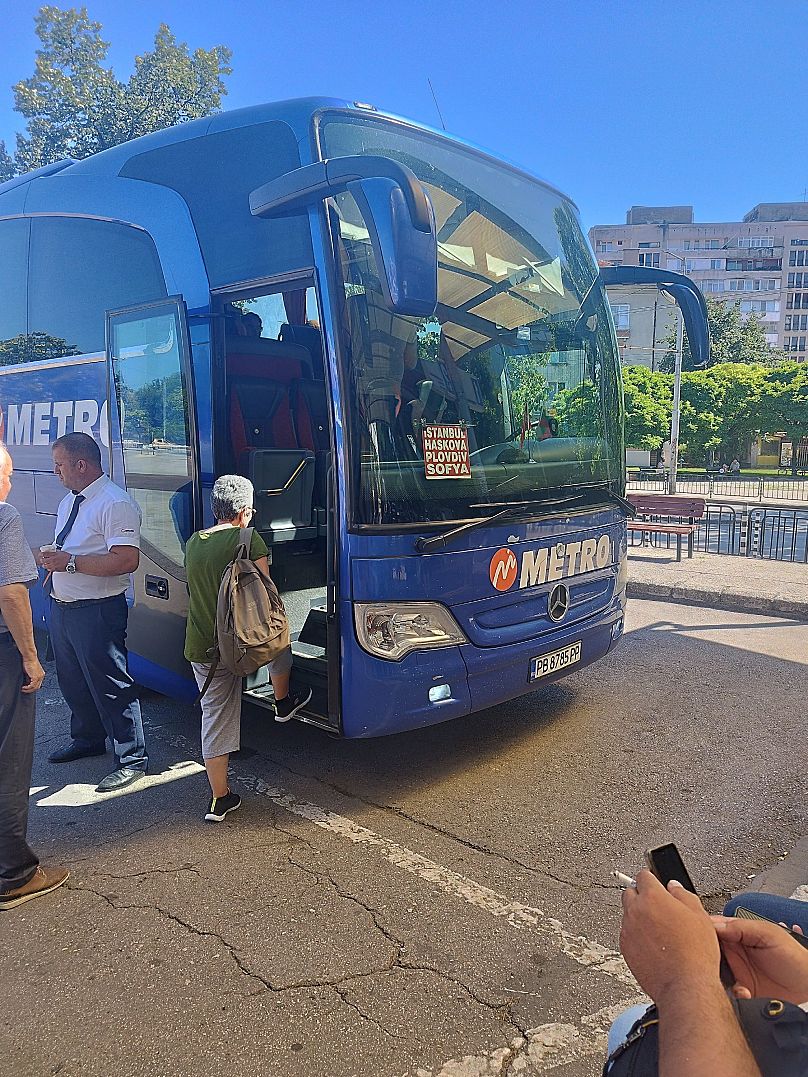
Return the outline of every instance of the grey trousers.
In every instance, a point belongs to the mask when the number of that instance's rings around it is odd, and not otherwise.
[[[33,877],[40,861],[26,841],[30,785],[33,759],[36,695],[20,692],[24,681],[22,658],[9,633],[0,633],[0,893],[22,886]]]

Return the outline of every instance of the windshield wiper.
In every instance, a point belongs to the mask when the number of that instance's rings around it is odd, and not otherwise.
[[[503,520],[527,516],[550,515],[560,506],[568,507],[584,499],[584,493],[560,498],[511,504],[500,511],[488,516],[466,522],[439,534],[427,537],[420,537],[415,544],[417,552],[422,553],[437,548],[445,548],[452,539],[461,534]]]
[[[511,504],[494,514],[467,522],[441,533],[427,537],[419,537],[414,545],[418,553],[422,553],[437,548],[445,548],[451,540],[462,533],[495,523],[500,520],[550,515],[560,507],[566,508],[586,500],[589,491],[605,494],[609,500],[618,505],[628,517],[635,517],[638,511],[629,501],[613,491],[607,482],[582,486],[559,487],[549,492],[555,493],[568,489],[577,492],[558,498],[551,498],[534,501]]]

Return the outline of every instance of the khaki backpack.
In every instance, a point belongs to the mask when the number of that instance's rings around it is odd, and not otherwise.
[[[234,675],[243,677],[253,673],[285,651],[290,645],[289,628],[284,606],[274,582],[249,557],[253,527],[241,528],[234,557],[223,573],[218,593],[216,613],[216,642],[210,653],[212,665],[198,699],[205,694],[220,663]]]

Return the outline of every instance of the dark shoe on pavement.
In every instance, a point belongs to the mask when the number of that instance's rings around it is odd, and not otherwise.
[[[213,797],[210,802],[205,818],[206,821],[217,822],[222,822],[225,818],[227,814],[240,808],[241,804],[241,797],[229,791],[224,797]]]
[[[106,776],[96,788],[95,792],[102,793],[117,791],[126,787],[142,779],[145,775],[145,770],[137,768],[122,767]]]
[[[70,873],[67,869],[55,867],[46,867],[38,866],[32,878],[21,886],[10,891],[0,894],[0,910],[11,909],[32,899],[49,893],[61,886],[67,879]]]
[[[49,755],[49,762],[58,764],[65,763],[84,758],[100,756],[106,754],[106,745],[102,744],[98,746],[84,748],[73,742],[65,748],[57,751]]]
[[[312,696],[312,690],[308,689],[297,693],[290,693],[284,698],[280,700],[275,699],[276,722],[286,723],[297,715],[300,710],[309,702]]]

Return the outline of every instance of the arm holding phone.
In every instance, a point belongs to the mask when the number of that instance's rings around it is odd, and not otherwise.
[[[637,874],[637,888],[625,890],[622,898],[624,914],[620,937],[620,950],[641,986],[656,1003],[659,1015],[659,1077],[701,1077],[708,1073],[715,1077],[760,1077],[760,1073],[719,977],[720,953],[717,930],[698,898],[674,880],[667,889],[647,870]]]

